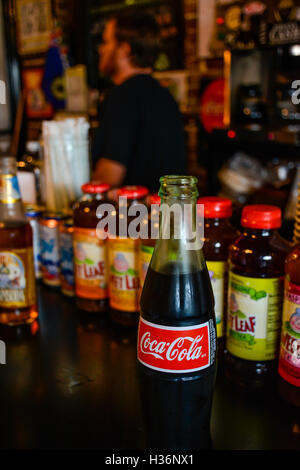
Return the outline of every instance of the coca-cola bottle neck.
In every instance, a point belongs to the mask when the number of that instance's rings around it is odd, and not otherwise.
[[[0,157],[0,225],[26,223],[26,219],[17,177],[17,166],[16,159],[10,156]]]
[[[198,194],[197,185],[197,178],[190,176],[165,176],[160,179],[161,185],[159,193],[161,198],[159,238],[156,244],[151,263],[151,268],[156,271],[161,272],[168,270],[170,265],[176,264],[176,268],[183,272],[199,271],[204,268],[205,263],[202,251],[202,241],[198,229],[199,225],[197,222],[197,198]]]

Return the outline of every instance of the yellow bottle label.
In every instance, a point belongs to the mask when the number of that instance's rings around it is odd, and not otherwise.
[[[87,229],[75,227],[73,235],[74,260],[75,270],[75,290],[78,297],[97,300],[98,299],[106,299],[108,296],[108,279],[107,258],[106,245],[103,240],[99,239],[94,229]]]
[[[139,247],[140,241],[138,240],[117,238],[109,240],[109,267],[110,271],[109,282],[109,298],[110,306],[118,310],[125,311],[134,312],[139,310],[139,278],[138,265]]]
[[[206,262],[210,277],[214,296],[215,302],[215,311],[217,331],[217,337],[219,338],[225,336],[224,308],[224,304],[226,296],[225,288],[226,284],[227,268],[227,263],[222,261],[215,262],[213,261],[208,261]]]
[[[29,248],[19,249],[15,249],[12,251],[0,251],[0,306],[10,308],[25,308],[34,305],[36,301],[34,263],[33,254],[33,250],[30,246]]]
[[[275,359],[278,354],[278,345],[280,333],[283,296],[283,278],[252,278],[238,275],[231,272],[229,276],[228,306],[227,329],[227,348],[230,353],[240,358],[249,360],[262,361]]]
[[[152,256],[154,249],[154,247],[141,244],[140,248],[139,259],[139,267],[140,285],[141,290],[143,287],[146,276],[148,269]]]

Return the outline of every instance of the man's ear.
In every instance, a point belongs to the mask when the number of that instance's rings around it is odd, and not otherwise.
[[[119,49],[121,53],[122,57],[127,58],[129,59],[131,54],[131,47],[129,43],[124,41],[120,44]]]

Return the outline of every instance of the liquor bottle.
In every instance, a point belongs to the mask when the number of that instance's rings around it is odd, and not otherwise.
[[[211,447],[210,424],[211,407],[216,368],[216,327],[213,292],[200,241],[200,236],[194,235],[194,242],[190,243],[192,231],[196,233],[197,178],[190,176],[165,176],[160,179],[161,185],[159,194],[161,199],[160,231],[145,280],[140,303],[141,307],[138,336],[138,355],[141,389],[148,443],[150,447],[172,450],[187,449],[206,449]],[[191,210],[190,217],[184,215],[188,205]]]
[[[33,242],[32,229],[30,224],[26,217],[22,202],[17,178],[16,174],[17,166],[15,158],[9,156],[0,158],[0,275],[0,323],[8,325],[16,325],[24,323],[31,323],[38,317],[38,313],[36,305],[36,293],[34,263],[33,252]]]

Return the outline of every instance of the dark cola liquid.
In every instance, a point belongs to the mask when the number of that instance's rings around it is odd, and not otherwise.
[[[143,318],[154,323],[172,326],[187,326],[202,323],[214,318],[214,302],[210,279],[207,269],[193,272],[185,273],[181,264],[173,263],[169,263],[164,267],[163,272],[156,272],[149,267],[145,281],[144,287],[141,298],[141,308]]]
[[[171,450],[211,449],[210,420],[213,388],[215,379],[216,366],[215,361],[206,369],[191,373],[174,374],[156,371],[140,364],[139,369],[142,402],[145,422],[147,441],[147,446],[152,449]],[[196,272],[184,273],[181,266],[176,264],[168,264],[161,273],[153,271],[150,267],[147,274],[141,300],[141,309],[143,318],[153,323],[171,326],[186,326],[198,324],[214,319],[214,301],[209,276],[206,269]]]

